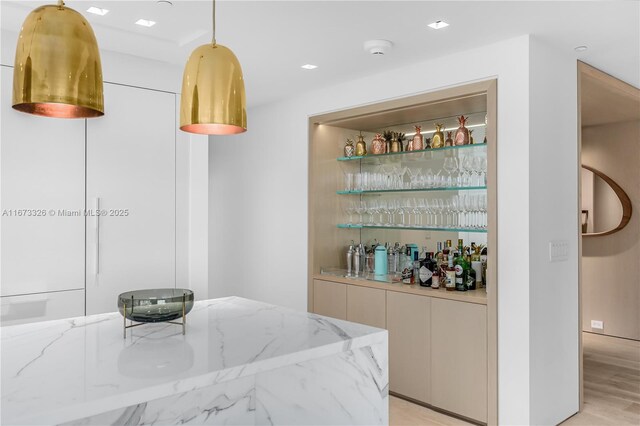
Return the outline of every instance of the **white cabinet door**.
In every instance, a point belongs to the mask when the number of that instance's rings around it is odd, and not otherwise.
[[[13,68],[0,66],[1,91],[1,209],[1,296],[7,296],[84,288],[84,235],[85,221],[82,211],[84,207],[85,143],[85,120],[57,119],[36,116],[17,112],[11,108]]]
[[[82,289],[80,290],[61,291],[17,296],[8,296],[0,298],[0,326],[5,326],[67,318],[72,317],[76,317],[84,315],[85,305],[85,291]]]
[[[105,83],[105,116],[98,120],[87,120],[87,207],[95,210],[99,199],[99,207],[106,216],[87,218],[86,238],[87,244],[87,315],[117,310],[117,294],[134,289],[175,287],[175,94]]]

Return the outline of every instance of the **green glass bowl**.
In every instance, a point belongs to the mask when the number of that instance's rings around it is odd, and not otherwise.
[[[118,308],[120,313],[128,319],[133,321],[151,323],[169,321],[182,317],[183,313],[183,296],[184,298],[184,313],[185,315],[191,311],[194,303],[194,295],[193,291],[186,289],[180,289],[166,288],[164,289],[159,289],[137,290],[123,293],[118,296]]]

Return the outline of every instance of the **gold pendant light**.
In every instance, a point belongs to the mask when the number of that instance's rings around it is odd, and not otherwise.
[[[27,17],[22,26],[17,45],[15,60],[13,88],[13,108],[26,113],[57,118],[79,118],[98,117],[104,115],[103,84],[101,62],[96,39],[91,27],[81,14],[65,6],[63,1],[59,0],[57,5],[46,5],[33,10]]]
[[[225,135],[246,132],[247,126],[246,105],[244,83],[242,71],[239,61],[231,50],[216,43],[215,32],[215,0],[213,0],[213,35],[212,42],[198,47],[191,54],[184,70],[181,99],[180,129],[186,132],[202,134]]]

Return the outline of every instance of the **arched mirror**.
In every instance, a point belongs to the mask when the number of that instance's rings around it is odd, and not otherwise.
[[[630,220],[632,212],[631,200],[623,189],[614,181],[603,173],[589,166],[582,165],[582,209],[581,213],[582,231],[582,236],[600,236],[612,234],[624,228]]]

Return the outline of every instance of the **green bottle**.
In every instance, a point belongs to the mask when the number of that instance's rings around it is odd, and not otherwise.
[[[458,239],[458,249],[457,256],[454,261],[455,272],[456,276],[455,281],[455,287],[457,291],[467,291],[467,281],[469,273],[470,266],[466,260],[464,254],[464,250],[463,243],[462,239]]]

